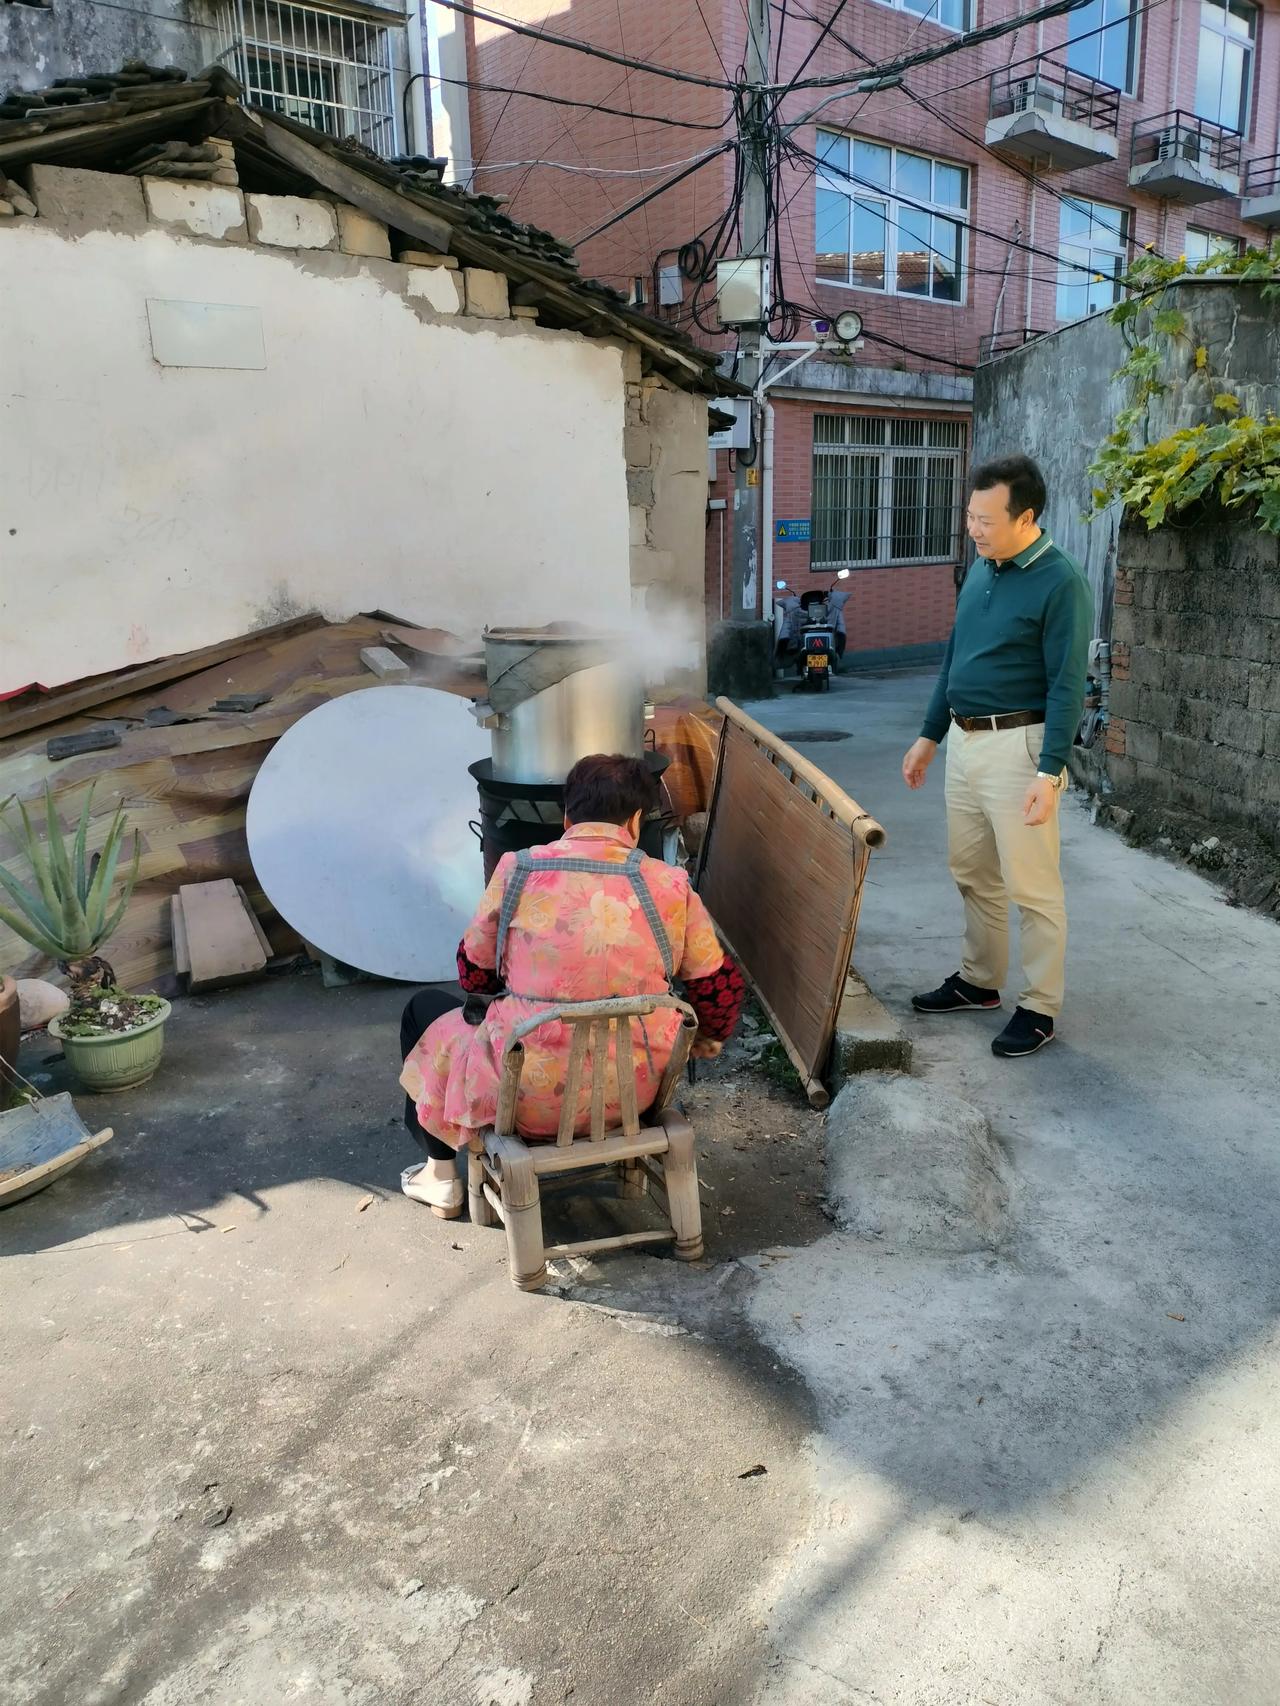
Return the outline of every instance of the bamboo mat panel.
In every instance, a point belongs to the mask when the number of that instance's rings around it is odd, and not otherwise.
[[[705,846],[698,890],[727,943],[811,1079],[818,1080],[826,1067],[839,1003],[847,979],[858,896],[867,853],[849,829],[819,806],[736,723],[725,721],[721,772]]]

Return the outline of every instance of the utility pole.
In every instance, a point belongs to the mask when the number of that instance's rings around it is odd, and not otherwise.
[[[764,257],[762,306],[767,312],[770,271],[768,260],[771,236],[767,216],[767,145],[768,100],[764,91],[769,79],[769,28],[770,0],[745,0],[750,30],[745,62],[747,81],[744,124],[741,136],[745,177],[741,216],[743,257]],[[761,375],[763,325],[743,326],[740,336],[739,378],[753,389],[751,416],[755,456],[750,468],[736,458],[733,501],[732,614],[734,621],[756,621],[760,604],[760,473],[763,451],[759,398],[754,395]]]

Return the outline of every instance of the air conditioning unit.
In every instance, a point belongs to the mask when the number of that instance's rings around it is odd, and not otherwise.
[[[1192,163],[1199,163],[1202,156],[1203,139],[1198,132],[1174,126],[1159,132],[1156,141],[1156,159],[1160,161],[1183,160]]]
[[[1012,101],[1013,111],[1017,113],[1030,112],[1040,112],[1061,115],[1063,110],[1063,100],[1060,92],[1032,78],[1017,83],[1013,86]]]

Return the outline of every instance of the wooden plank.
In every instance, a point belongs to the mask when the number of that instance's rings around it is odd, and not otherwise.
[[[632,1024],[630,1017],[622,1017],[616,1023],[616,1059],[619,1088],[620,1110],[625,1137],[633,1137],[639,1134],[640,1129],[633,1047]]]
[[[621,1134],[611,1134],[599,1143],[584,1138],[567,1147],[549,1143],[535,1142],[528,1144],[535,1172],[540,1178],[606,1166],[648,1155],[660,1154],[665,1151],[668,1142],[664,1129],[657,1127],[643,1128],[635,1138],[628,1139]]]
[[[451,248],[453,226],[401,193],[378,182],[354,165],[349,165],[330,152],[308,141],[305,137],[263,115],[246,113],[242,109],[230,108],[226,128],[232,136],[242,135],[263,145],[291,167],[373,217],[416,239],[428,250],[445,254]]]
[[[236,890],[250,923],[258,938],[262,951],[269,961],[273,955],[273,950],[270,941],[257,916],[242,885],[236,884]]]
[[[174,964],[175,972],[180,976],[189,976],[191,968],[190,954],[187,936],[183,902],[180,894],[174,894],[170,899]]]
[[[585,1020],[578,1020],[573,1027],[573,1033],[562,1099],[557,1141],[562,1146],[572,1142],[577,1118],[577,1110],[581,1087],[583,1063],[585,1058],[590,1034],[590,1023]]]
[[[609,1045],[611,1020],[594,1020],[591,1026],[592,1036],[592,1083],[589,1136],[593,1143],[599,1143],[605,1136],[605,1117]]]
[[[0,143],[0,162],[32,158],[49,159],[67,152],[77,152],[88,143],[99,141],[126,142],[154,131],[168,131],[175,122],[216,104],[212,97],[207,96],[191,102],[160,109],[153,109],[50,132],[43,131],[38,135]]]
[[[315,612],[282,624],[238,636],[192,652],[176,654],[125,671],[109,674],[82,686],[53,690],[45,699],[24,708],[6,711],[0,706],[0,740],[83,713],[131,693],[172,682],[288,636],[327,625],[323,616]]]
[[[543,1253],[546,1258],[566,1257],[574,1255],[587,1255],[600,1252],[671,1242],[676,1236],[674,1229],[635,1232],[579,1242],[546,1246]]]
[[[184,885],[178,890],[185,920],[190,966],[190,988],[195,991],[242,980],[262,972],[267,958],[242,904],[236,884],[229,878],[211,882]]]

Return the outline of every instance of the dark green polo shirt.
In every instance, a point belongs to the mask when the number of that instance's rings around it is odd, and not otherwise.
[[[963,585],[944,662],[921,731],[924,736],[940,743],[950,727],[949,710],[966,717],[1035,711],[1043,714],[1046,727],[1038,768],[1054,774],[1065,767],[1082,713],[1089,642],[1092,636],[1092,594],[1079,566],[1044,534],[1002,567],[985,558],[976,559]]]

